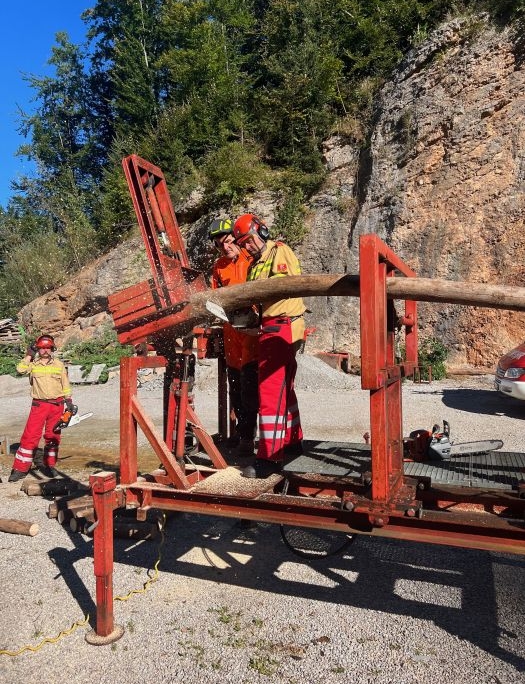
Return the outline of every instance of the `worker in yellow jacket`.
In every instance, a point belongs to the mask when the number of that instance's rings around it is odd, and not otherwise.
[[[297,369],[296,354],[303,342],[305,329],[304,319],[305,307],[302,297],[293,297],[267,302],[260,306],[259,355],[258,363],[259,397],[259,442],[255,463],[245,468],[242,473],[244,477],[263,478],[281,470],[285,457],[302,454],[302,432],[298,402],[294,387],[295,374]],[[248,282],[280,277],[287,277],[301,274],[301,268],[298,260],[291,248],[281,242],[269,240],[269,230],[262,220],[252,214],[243,214],[234,222],[233,233],[236,243],[247,251],[253,259],[247,278]]]
[[[58,449],[61,437],[60,431],[53,431],[64,412],[64,407],[73,412],[71,389],[65,365],[52,354],[56,349],[53,337],[49,335],[42,335],[28,349],[24,358],[17,366],[17,373],[29,376],[32,401],[30,413],[16,452],[11,473],[8,482],[15,482],[24,478],[29,471],[33,460],[33,455],[43,434],[45,444],[42,473],[48,477],[56,477],[60,474],[55,468],[58,456]]]

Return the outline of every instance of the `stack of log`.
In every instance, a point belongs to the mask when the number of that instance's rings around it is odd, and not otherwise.
[[[19,327],[13,319],[9,318],[0,320],[0,344],[7,345],[19,345],[21,341],[21,337]]]
[[[63,526],[68,526],[72,532],[85,534],[89,536],[93,534],[95,525],[95,516],[93,498],[86,490],[86,486],[81,486],[76,491],[56,499],[48,507],[48,517],[55,519]],[[149,511],[147,519],[143,521],[136,520],[136,510],[119,509],[115,511],[113,531],[115,537],[120,538],[139,540],[149,539],[157,540],[164,525],[164,517],[159,511],[153,510]]]
[[[29,496],[50,497],[54,499],[49,505],[48,512],[48,517],[57,520],[61,525],[69,527],[70,531],[89,535],[93,534],[95,523],[94,503],[89,484],[66,478],[37,480],[30,479],[24,481],[21,489]],[[114,536],[118,538],[141,540],[148,539],[157,540],[165,524],[165,515],[160,511],[152,509],[148,512],[146,520],[142,521],[136,519],[136,510],[116,509],[114,516]],[[12,531],[19,534],[36,534],[39,526],[33,526],[29,533],[29,524],[22,521],[7,521],[12,529],[2,529],[0,518],[0,531]]]

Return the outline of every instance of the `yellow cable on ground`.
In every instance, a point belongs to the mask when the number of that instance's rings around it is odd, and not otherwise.
[[[72,634],[78,627],[83,626],[89,621],[89,614],[86,614],[83,620],[75,622],[69,630],[61,631],[56,637],[43,639],[37,646],[26,645],[18,650],[19,651],[0,650],[0,655],[17,656],[26,651],[37,652],[45,643],[55,643],[65,636]]]
[[[132,596],[136,594],[140,594],[145,593],[148,587],[158,579],[158,566],[162,558],[161,553],[161,549],[164,542],[164,534],[163,530],[165,518],[165,515],[163,515],[163,522],[161,531],[161,540],[159,546],[159,553],[158,558],[154,566],[154,575],[145,582],[142,589],[135,589],[130,591],[127,595],[123,596],[115,596],[113,601],[127,601]]]
[[[86,625],[91,617],[87,613],[83,620],[75,622],[68,630],[63,630],[55,637],[49,637],[45,638],[36,646],[27,645],[22,647],[17,651],[13,651],[0,649],[0,655],[5,655],[15,657],[27,651],[35,652],[39,650],[47,643],[55,643],[64,637],[70,635],[79,627]],[[159,555],[154,567],[155,574],[145,582],[142,589],[136,589],[131,591],[125,596],[115,596],[113,601],[127,601],[132,595],[137,594],[144,593],[150,585],[158,579],[158,566],[161,560],[161,549],[164,542],[164,534],[163,530],[165,519],[165,515],[163,515],[161,533],[161,540],[159,546]]]

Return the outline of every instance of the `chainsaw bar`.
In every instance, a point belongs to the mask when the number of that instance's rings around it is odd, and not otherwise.
[[[207,300],[205,305],[207,310],[215,316],[221,320],[227,322],[231,322],[223,307],[217,303],[210,300]]]
[[[480,441],[452,444],[448,442],[436,442],[429,445],[428,456],[429,460],[445,460],[456,456],[481,454],[500,449],[503,445],[503,440],[485,440]]]
[[[94,412],[90,412],[80,415],[76,414],[72,416],[67,426],[67,427],[71,427],[92,416]]]

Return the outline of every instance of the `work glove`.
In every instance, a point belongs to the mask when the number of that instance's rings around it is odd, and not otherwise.
[[[38,348],[34,345],[36,344],[33,344],[29,346],[26,351],[26,355],[30,356],[32,360],[36,356],[38,352]]]
[[[74,405],[71,397],[68,397],[64,399],[64,403],[66,407],[67,411],[71,412],[73,415],[74,413],[75,406]]]

